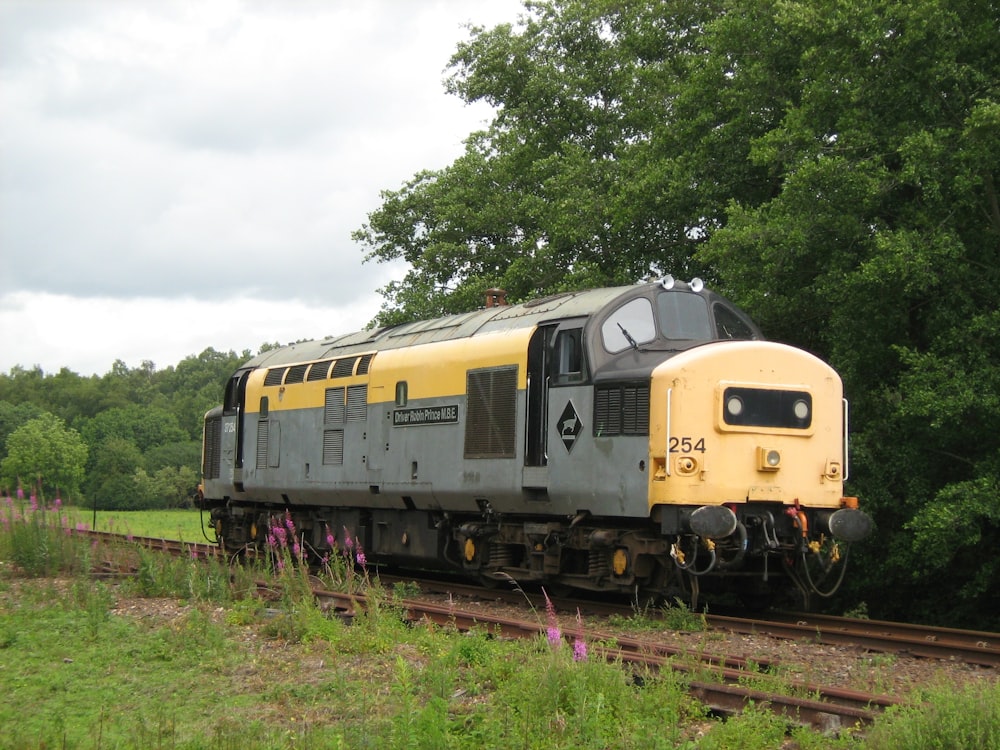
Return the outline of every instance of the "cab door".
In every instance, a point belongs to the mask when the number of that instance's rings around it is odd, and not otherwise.
[[[525,463],[522,483],[525,488],[548,489],[549,439],[552,432],[551,425],[555,423],[559,438],[566,445],[572,445],[581,428],[579,418],[567,411],[573,408],[571,404],[553,402],[553,387],[583,384],[587,378],[586,360],[583,349],[583,327],[585,319],[562,321],[562,322],[538,327],[529,342],[526,411]]]

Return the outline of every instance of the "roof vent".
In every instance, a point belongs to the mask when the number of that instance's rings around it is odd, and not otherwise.
[[[491,288],[491,289],[486,290],[485,307],[488,308],[508,306],[507,293],[504,289]]]

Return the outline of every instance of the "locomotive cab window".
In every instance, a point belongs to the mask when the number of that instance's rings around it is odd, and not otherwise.
[[[397,381],[395,388],[395,405],[401,407],[406,406],[408,398],[408,388],[407,381]]]
[[[663,292],[657,296],[657,314],[661,332],[667,339],[678,340],[712,340],[713,336],[707,303],[703,297],[698,294],[680,291]]]
[[[614,354],[651,342],[656,338],[656,329],[651,302],[645,298],[636,298],[621,306],[610,315],[601,326],[601,334],[604,347],[609,353]]]
[[[563,384],[583,382],[586,376],[583,353],[582,334],[582,328],[559,330],[553,348],[553,384]]]
[[[733,340],[752,340],[756,338],[751,326],[732,309],[722,304],[715,304],[713,308],[714,318],[718,338]]]

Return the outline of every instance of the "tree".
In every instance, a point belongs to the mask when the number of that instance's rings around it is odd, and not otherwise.
[[[368,247],[368,260],[405,260],[412,268],[403,281],[383,289],[388,298],[378,322],[390,323],[430,314],[463,311],[480,305],[485,288],[503,286],[514,300],[572,288],[624,283],[669,270],[691,274],[703,270],[693,256],[703,236],[694,230],[704,218],[692,209],[689,191],[673,189],[653,195],[643,187],[668,181],[676,166],[648,160],[654,135],[663,131],[661,110],[679,94],[689,57],[698,54],[697,30],[714,4],[701,2],[647,3],[572,1],[534,3],[521,31],[504,24],[491,30],[478,29],[453,57],[449,89],[469,102],[485,101],[498,108],[489,130],[470,135],[464,155],[444,171],[419,173],[400,190],[383,192],[384,203],[353,236]]]
[[[124,407],[114,407],[100,413],[84,426],[82,432],[88,443],[94,446],[112,437],[117,437],[130,441],[142,452],[163,444],[185,440],[187,436],[179,426],[174,415],[158,407],[147,407],[137,404],[131,404]]]
[[[6,443],[7,455],[0,464],[0,474],[7,486],[28,485],[34,487],[44,496],[52,497],[61,494],[67,499],[78,495],[84,475],[84,468],[87,458],[87,446],[79,434],[54,415],[46,413],[15,429],[8,437]]]
[[[854,488],[877,521],[878,534],[852,556],[860,564],[844,595],[867,600],[879,616],[924,616],[940,603],[974,617],[1000,588],[1000,574],[988,551],[1000,534],[989,500],[1000,476],[1000,369],[1000,204],[995,177],[1000,171],[1000,12],[995,0],[694,0],[642,2],[553,0],[529,3],[519,25],[475,30],[453,57],[449,89],[467,101],[487,101],[497,109],[489,128],[470,135],[463,155],[443,171],[420,173],[398,190],[383,193],[383,204],[355,234],[372,261],[405,260],[411,268],[402,283],[388,285],[380,323],[475,308],[485,287],[503,286],[514,300],[576,286],[637,281],[649,273],[700,274],[749,310],[771,338],[787,341],[826,357],[841,372],[853,402]]]
[[[730,200],[726,224],[714,233],[700,257],[714,265],[732,293],[775,337],[793,340],[828,357],[841,372],[855,403],[856,490],[868,499],[889,553],[868,569],[867,591],[883,591],[881,605],[918,617],[943,605],[972,619],[989,608],[984,597],[1000,588],[1000,570],[984,552],[1000,538],[996,513],[983,512],[985,498],[1000,476],[1000,439],[991,426],[999,420],[1000,222],[995,177],[1000,170],[1000,56],[997,46],[998,9],[993,2],[790,3],[734,14],[710,30],[715,68],[733,71],[720,98],[753,116],[781,104],[781,121],[751,141],[747,159],[780,179],[780,189],[764,201]],[[792,92],[781,86],[784,103],[766,95],[755,83],[769,79],[796,82]],[[940,571],[942,585],[913,586],[914,571]],[[949,530],[941,519],[950,519],[970,533]]]
[[[40,416],[44,413],[42,409],[32,403],[24,402],[16,404],[6,401],[0,400],[0,462],[6,455],[6,442],[9,435],[19,427],[31,420]]]
[[[147,497],[139,491],[144,490],[146,486],[138,487],[134,476],[143,466],[143,455],[138,446],[131,440],[115,435],[111,435],[94,444],[91,451],[92,457],[87,467],[87,493],[97,508],[105,509],[128,510],[140,509],[148,506]]]

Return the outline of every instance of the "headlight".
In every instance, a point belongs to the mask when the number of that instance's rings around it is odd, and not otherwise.
[[[800,420],[805,420],[809,417],[810,411],[810,407],[806,400],[801,399],[794,401],[793,410],[796,418]]]
[[[727,412],[734,417],[738,417],[743,411],[744,405],[742,399],[738,396],[730,396],[726,403]]]

